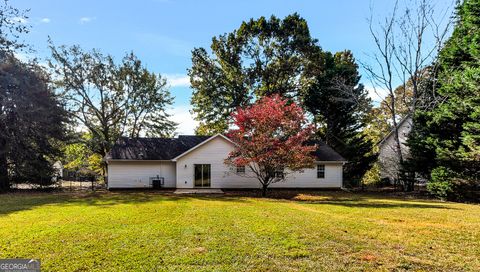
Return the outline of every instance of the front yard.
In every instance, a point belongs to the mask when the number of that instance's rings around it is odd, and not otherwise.
[[[230,194],[223,196],[180,196],[150,192],[106,192],[97,194],[19,193],[0,195],[0,258],[40,258],[44,271],[61,270],[105,270],[116,271],[123,270],[220,271],[243,270],[265,271],[372,270],[411,270],[480,271],[480,205],[474,205],[394,198],[339,192],[300,192],[289,199],[268,199]]]

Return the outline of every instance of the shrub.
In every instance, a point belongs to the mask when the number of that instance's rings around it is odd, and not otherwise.
[[[453,191],[453,185],[452,181],[453,173],[447,168],[442,166],[436,168],[432,170],[431,176],[431,180],[427,183],[427,189],[430,194],[441,199],[445,199],[450,196]]]
[[[376,186],[381,182],[380,169],[379,164],[377,163],[375,163],[364,175],[362,178],[362,183],[366,185],[367,186]]]

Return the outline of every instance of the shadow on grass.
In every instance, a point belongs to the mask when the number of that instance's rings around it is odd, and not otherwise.
[[[190,201],[200,200],[205,201],[223,201],[235,203],[244,203],[249,202],[253,199],[262,200],[277,200],[287,202],[293,202],[309,204],[320,204],[341,206],[355,208],[411,208],[434,209],[456,209],[437,202],[404,199],[396,197],[390,197],[383,195],[362,194],[339,191],[288,190],[274,190],[270,191],[267,198],[261,197],[261,192],[258,190],[241,191],[237,190],[227,190],[225,195],[177,195],[170,191],[124,191],[78,192],[14,192],[0,195],[0,216],[5,215],[46,205],[71,206],[91,206],[108,208],[116,205],[127,204],[139,205],[145,203],[157,202],[159,204],[170,202],[182,202],[186,203]]]
[[[401,203],[372,202],[362,202],[346,200],[324,200],[322,201],[304,201],[305,203],[310,204],[320,204],[333,205],[354,208],[378,208],[382,209],[403,208],[438,209],[457,210],[457,208],[449,207],[439,204],[415,203],[410,203],[407,199]]]
[[[33,209],[33,208],[46,205],[53,205],[66,207],[71,206],[90,206],[107,208],[117,205],[127,204],[140,205],[146,203],[156,202],[160,204],[168,202],[187,202],[197,199],[215,201],[242,202],[247,201],[236,197],[231,197],[220,195],[177,195],[170,191],[117,191],[111,192],[107,191],[91,192],[56,192],[34,191],[30,190],[26,192],[16,191],[4,194],[0,194],[0,216],[10,214],[16,212]]]
[[[298,203],[334,205],[355,208],[410,208],[433,209],[450,209],[455,210],[458,208],[450,207],[442,203],[423,199],[407,198],[389,194],[369,193],[353,193],[340,190],[316,190],[294,189],[289,190],[278,189],[272,190],[268,193],[267,199],[273,199],[298,202]],[[234,195],[261,199],[261,192],[256,190],[246,191],[237,191],[234,190],[225,192],[228,195]]]

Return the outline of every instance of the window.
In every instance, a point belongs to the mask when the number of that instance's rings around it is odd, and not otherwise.
[[[236,169],[236,173],[239,174],[244,174],[245,172],[245,166],[237,166]]]
[[[325,165],[319,165],[321,164],[317,165],[317,178],[323,178],[321,179],[325,178]]]

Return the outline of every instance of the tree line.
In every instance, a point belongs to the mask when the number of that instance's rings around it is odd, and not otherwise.
[[[192,91],[192,113],[199,124],[195,132],[202,135],[227,132],[235,124],[234,116],[238,109],[247,108],[266,97],[278,96],[280,100],[297,105],[305,112],[315,138],[331,146],[348,161],[344,168],[345,185],[355,186],[369,179],[379,181],[381,165],[377,162],[378,142],[392,131],[394,136],[397,171],[396,177],[404,190],[411,191],[419,179],[428,180],[428,190],[440,197],[459,197],[463,192],[478,189],[479,157],[479,89],[478,22],[479,0],[466,0],[458,4],[452,21],[447,9],[441,17],[436,16],[436,7],[426,0],[421,0],[402,9],[395,3],[392,14],[379,21],[372,11],[369,26],[374,47],[370,61],[358,62],[351,51],[329,52],[311,34],[306,20],[296,13],[280,18],[274,16],[247,20],[231,32],[213,37],[210,48],[193,48],[192,65],[188,70]],[[14,8],[6,1],[0,9],[0,50],[2,54],[0,108],[0,188],[5,189],[13,182],[35,182],[48,180],[52,172],[52,162],[60,159],[73,169],[87,169],[106,175],[102,159],[119,137],[157,136],[162,137],[173,136],[176,127],[166,110],[173,102],[165,78],[148,70],[134,53],[128,53],[119,61],[98,50],[85,50],[78,46],[55,45],[50,39],[51,56],[47,68],[34,61],[20,61],[13,52],[31,49],[20,40],[29,28],[10,19],[26,17],[26,13]],[[410,151],[405,155],[398,131],[398,123],[407,115],[413,119],[412,130],[405,145]],[[374,90],[386,90],[386,97],[378,104],[373,103],[364,84],[368,79]],[[362,67],[369,77],[363,80],[359,74]]]
[[[21,61],[16,53],[34,53],[31,47],[22,41],[22,35],[28,33],[30,29],[28,25],[21,23],[28,18],[27,13],[14,7],[7,1],[3,1],[0,7],[0,182],[0,191],[8,190],[13,183],[27,183],[43,185],[52,185],[55,170],[52,165],[59,160],[64,162],[66,167],[75,170],[91,171],[106,176],[103,158],[118,139],[123,136],[131,137],[148,136],[172,136],[177,125],[169,119],[167,109],[173,102],[166,80],[159,74],[150,72],[134,53],[127,53],[121,61],[117,61],[111,56],[94,49],[89,51],[84,50],[77,45],[71,46],[57,46],[50,40],[51,56],[47,65],[41,64],[36,60]]]
[[[310,122],[315,125],[316,138],[321,139],[341,154],[348,162],[345,167],[345,179],[349,182],[354,182],[360,179],[376,159],[376,155],[371,152],[374,144],[364,133],[368,113],[372,107],[372,103],[365,88],[360,82],[359,68],[352,53],[348,50],[333,53],[323,50],[316,39],[311,36],[306,20],[296,13],[281,19],[276,17],[253,19],[242,23],[239,28],[231,32],[213,38],[209,54],[205,48],[195,48],[192,52],[192,66],[189,70],[190,80],[193,91],[191,102],[196,119],[201,123],[195,132],[199,134],[226,133],[232,123],[232,113],[239,108],[243,108],[264,97],[276,94],[300,105],[308,113]]]

